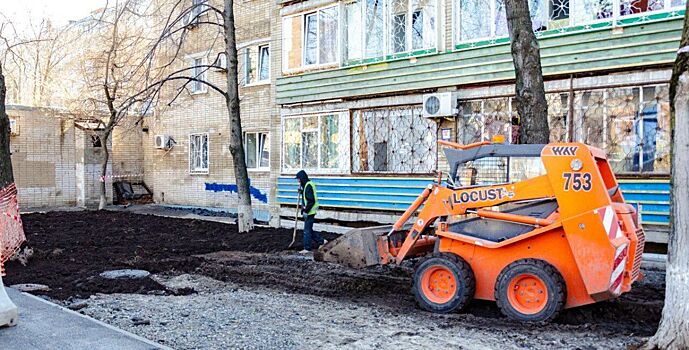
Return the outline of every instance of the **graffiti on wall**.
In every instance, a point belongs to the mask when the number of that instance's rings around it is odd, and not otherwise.
[[[205,190],[213,192],[224,192],[237,193],[238,189],[237,185],[235,184],[208,183],[205,183]],[[254,186],[250,186],[250,193],[254,198],[263,203],[268,203],[268,198],[267,194],[262,191]]]

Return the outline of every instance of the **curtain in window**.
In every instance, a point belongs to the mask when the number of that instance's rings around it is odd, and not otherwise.
[[[247,168],[257,168],[257,146],[256,133],[245,133],[245,144],[246,164]]]

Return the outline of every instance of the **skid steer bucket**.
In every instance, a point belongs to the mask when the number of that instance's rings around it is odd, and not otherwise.
[[[319,261],[332,262],[354,268],[362,268],[368,266],[381,264],[382,258],[378,248],[379,242],[387,242],[386,235],[392,229],[392,225],[355,229],[349,231],[340,237],[329,242],[318,250],[314,255],[314,260]]]

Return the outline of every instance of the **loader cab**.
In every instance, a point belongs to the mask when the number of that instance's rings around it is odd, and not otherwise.
[[[515,145],[491,144],[468,150],[445,149],[446,155],[450,164],[450,173],[448,179],[448,186],[455,189],[460,188],[491,185],[516,182],[546,174],[540,155],[543,145]]]

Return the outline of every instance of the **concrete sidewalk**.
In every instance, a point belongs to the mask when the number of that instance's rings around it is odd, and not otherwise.
[[[111,349],[139,350],[160,349],[170,349],[156,343],[59,306],[29,294],[19,292],[10,288],[5,288],[11,299],[18,306],[20,315],[17,327],[0,328],[0,349],[15,349],[19,350],[48,349],[52,350]]]

